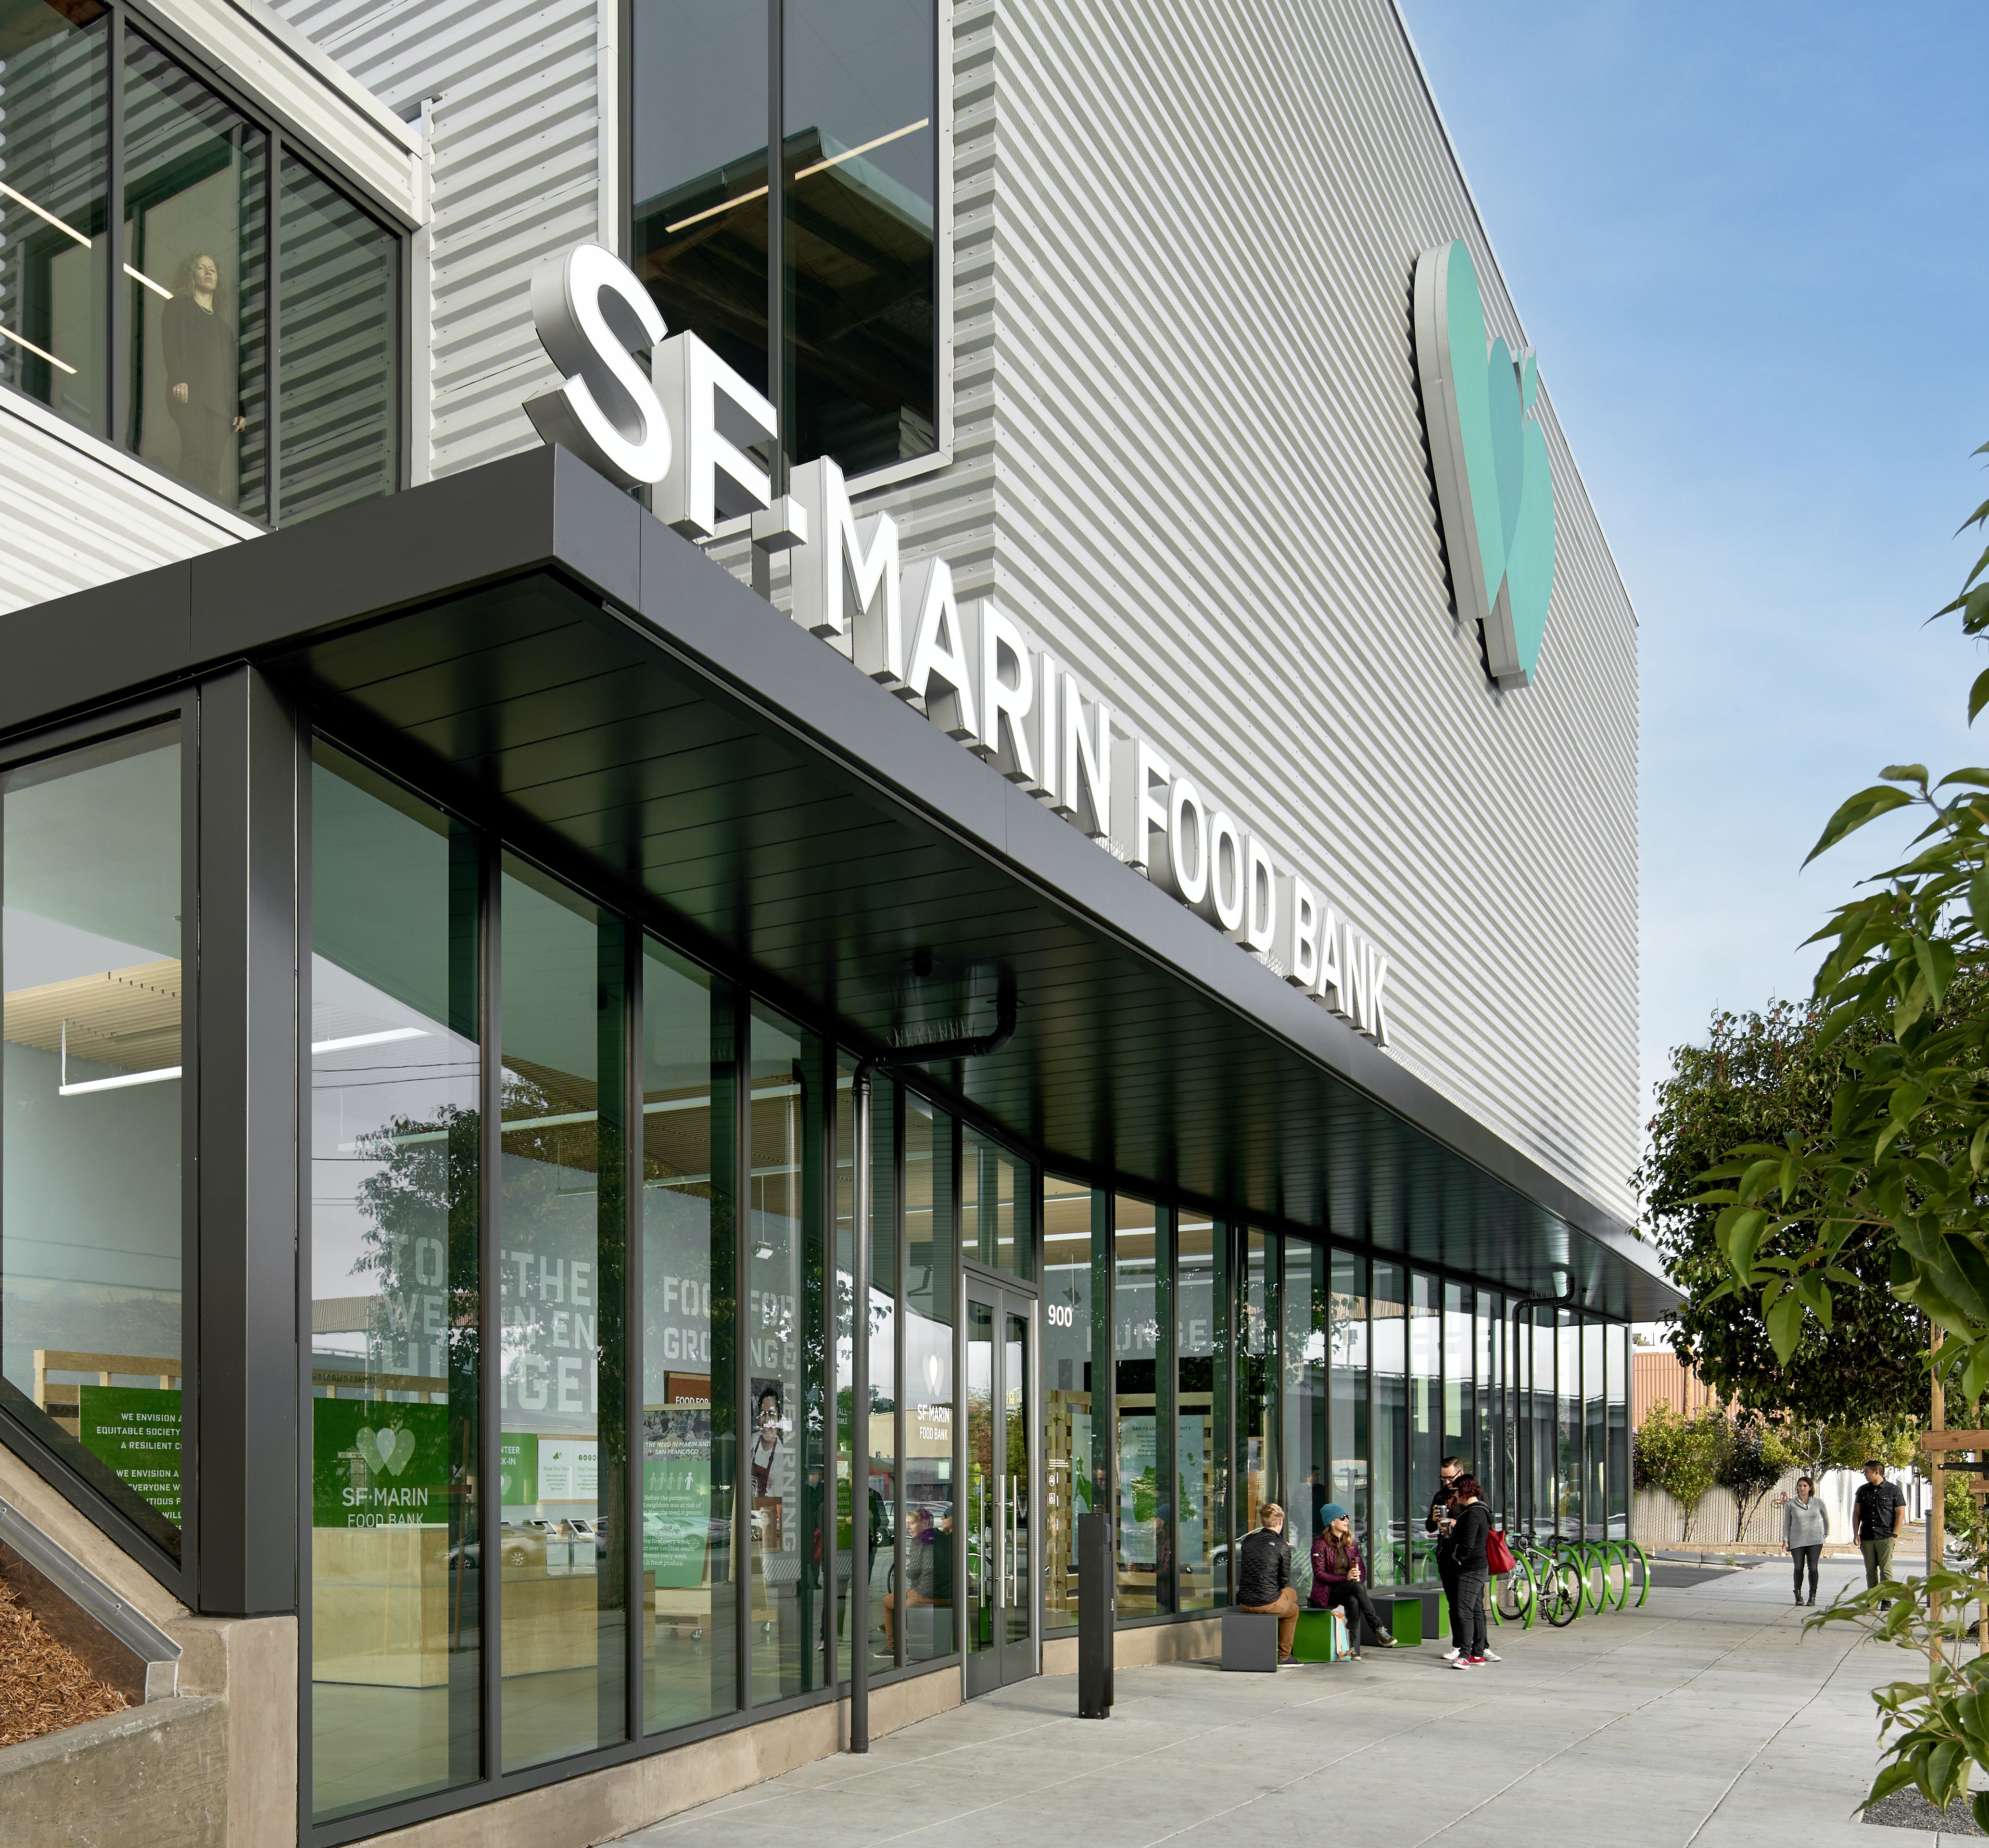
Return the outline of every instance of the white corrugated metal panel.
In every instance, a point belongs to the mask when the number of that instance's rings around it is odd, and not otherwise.
[[[1264,834],[1283,866],[1305,870],[1389,954],[1394,1050],[1439,1089],[1601,1205],[1628,1218],[1636,1149],[1636,634],[1633,613],[1552,412],[1545,412],[1558,505],[1559,568],[1536,685],[1502,694],[1451,613],[1415,375],[1411,307],[1416,255],[1455,236],[1472,246],[1493,329],[1516,340],[1520,328],[1388,0],[1320,0],[1272,9],[1184,0],[1157,32],[1151,13],[1028,0],[970,0],[954,8],[960,464],[888,496],[911,504],[921,537],[974,527],[993,493],[993,543],[973,571],[1212,797]]]
[[[283,113],[389,204],[414,222],[422,217],[418,137],[410,127],[261,0],[150,0],[158,18],[273,107]]]
[[[201,553],[254,534],[257,528],[212,506],[96,439],[68,429],[54,414],[10,392],[0,398],[0,612],[15,610]]]
[[[432,473],[442,475],[508,455],[538,440],[520,406],[525,398],[557,382],[531,330],[526,285],[540,256],[598,236],[600,127],[596,0],[278,0],[283,15],[391,107],[407,110],[432,97],[430,341],[426,414],[432,419]]]

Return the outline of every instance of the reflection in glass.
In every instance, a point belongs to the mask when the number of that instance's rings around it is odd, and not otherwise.
[[[652,941],[645,939],[642,965],[642,1155],[644,1356],[642,1479],[645,1732],[652,1733],[734,1711],[737,1704],[737,1600],[731,1547],[735,1360],[733,1220],[728,1151],[737,1144],[713,1129],[732,1120],[728,995],[716,1007],[710,977]]]
[[[497,1182],[503,1356],[500,1463],[503,1763],[507,1770],[543,1762],[624,1738],[625,1633],[622,1277],[625,1159],[622,1098],[625,926],[549,877],[507,856],[501,883],[502,1155]]]
[[[310,1540],[313,1814],[320,1822],[472,1780],[479,1775],[481,1554],[477,1517],[479,1126],[476,843],[466,829],[321,743],[312,775],[310,1222],[313,1515]]]
[[[1503,1528],[1506,1525],[1507,1468],[1503,1395],[1503,1309],[1502,1299],[1480,1289],[1476,1294],[1476,1317],[1473,1351],[1476,1409],[1475,1456],[1481,1481],[1489,1497],[1494,1526]]]
[[[1028,1405],[1029,1324],[1024,1314],[1006,1314],[1002,1372],[1004,1476],[1000,1504],[1005,1531],[1001,1561],[1004,1572],[1002,1640],[1005,1645],[1027,1644],[1031,1636],[1035,1572],[1031,1518],[1031,1480]]]
[[[784,116],[789,459],[797,463],[828,454],[852,476],[936,449],[937,131],[935,8],[931,0],[785,0]]]
[[[953,1123],[947,1114],[909,1091],[904,1097],[904,1231],[906,1246],[904,1456],[905,1520],[899,1596],[885,1606],[895,1633],[902,1623],[903,1659],[909,1663],[930,1660],[954,1652],[954,1530],[953,1385],[954,1260]]]
[[[967,1492],[968,1602],[967,1649],[971,1654],[994,1648],[998,1639],[998,1576],[1001,1568],[994,1370],[994,1314],[992,1308],[969,1295],[966,1304]]]
[[[1469,1286],[1445,1281],[1442,1285],[1443,1307],[1443,1454],[1459,1456],[1467,1470],[1480,1475],[1481,1487],[1491,1482],[1491,1458],[1478,1448],[1473,1359],[1472,1292]]]
[[[1371,1302],[1371,1345],[1374,1426],[1371,1439],[1371,1577],[1374,1584],[1400,1584],[1408,1581],[1408,1538],[1411,1513],[1407,1479],[1406,1310],[1404,1273],[1399,1266],[1376,1262],[1372,1265],[1373,1293]]]
[[[1283,1385],[1282,1422],[1283,1501],[1286,1509],[1284,1535],[1291,1547],[1293,1580],[1303,1604],[1311,1590],[1311,1548],[1313,1538],[1325,1525],[1320,1512],[1332,1497],[1327,1487],[1327,1375],[1326,1351],[1329,1256],[1324,1249],[1288,1235],[1284,1243],[1284,1274],[1280,1299],[1283,1331],[1281,1349]]]
[[[1537,1306],[1520,1331],[1528,1392],[1527,1446],[1525,1514],[1530,1531],[1543,1538],[1556,1533],[1555,1471],[1557,1450],[1555,1375],[1554,1310]]]
[[[1583,1517],[1581,1360],[1581,1331],[1576,1311],[1564,1309],[1557,1311],[1558,1422],[1554,1456],[1557,1471],[1555,1507],[1559,1531],[1564,1538],[1581,1538]]]
[[[1159,1422],[1158,1374],[1164,1304],[1159,1271],[1166,1256],[1158,1212],[1152,1204],[1122,1195],[1114,1200],[1113,1341],[1118,1511],[1117,1531],[1118,1614],[1121,1618],[1153,1615],[1171,1609],[1171,1496],[1167,1490],[1167,1471]]]
[[[1274,1497],[1269,1476],[1272,1461],[1270,1449],[1276,1390],[1270,1290],[1269,1240],[1264,1233],[1250,1229],[1243,1234],[1237,1385],[1237,1467],[1241,1497],[1236,1531],[1240,1537],[1257,1528],[1262,1502]]]
[[[971,1129],[963,1129],[961,1167],[963,1249],[981,1264],[1032,1281],[1035,1261],[1028,1197],[1028,1168],[1006,1150]]]
[[[1612,1332],[1597,1320],[1584,1317],[1581,1327],[1584,1436],[1583,1470],[1584,1493],[1582,1517],[1585,1538],[1604,1538],[1608,1517],[1608,1433],[1604,1355],[1605,1338]]]
[[[399,241],[286,150],[282,161],[278,368],[280,402],[280,517],[286,524],[395,490],[398,485],[399,410]]]
[[[1043,1182],[1043,1370],[1045,1572],[1044,1623],[1048,1629],[1075,1626],[1078,1620],[1077,1517],[1092,1510],[1103,1487],[1104,1447],[1095,1441],[1092,1392],[1095,1304],[1101,1313],[1109,1294],[1097,1272],[1109,1253],[1110,1239],[1093,1240],[1093,1193],[1086,1185],[1045,1175]]]
[[[0,778],[0,838],[4,839],[0,971],[5,985],[5,1148],[0,1148],[0,1297],[5,1309],[2,1402],[158,1545],[177,1557],[181,1522],[181,1332],[182,917],[180,740],[178,725],[161,725],[22,767]]]
[[[858,1424],[865,1450],[865,1492],[869,1552],[869,1644],[873,1669],[892,1667],[896,1660],[894,1628],[887,1627],[886,1612],[895,1600],[898,1580],[899,1494],[896,1425],[896,1321],[899,1185],[894,1124],[900,1089],[880,1078],[874,1082],[871,1118],[871,1178],[872,1228],[867,1331],[869,1405]]]
[[[818,1526],[822,1497],[818,1398],[813,1383],[819,1376],[820,1228],[809,1174],[820,1172],[818,1134],[822,1112],[815,1077],[820,1049],[789,1021],[756,1005],[751,1022],[747,1210],[741,1231],[747,1241],[748,1293],[745,1313],[749,1388],[744,1463],[749,1516],[749,1644],[751,1700],[760,1704],[821,1685]],[[893,1378],[887,1360],[881,1380],[888,1408]]]
[[[1627,1396],[1629,1328],[1611,1325],[1606,1328],[1607,1405],[1608,1463],[1607,1538],[1620,1540],[1628,1538],[1630,1457]]]
[[[1436,1490],[1442,1446],[1441,1392],[1441,1327],[1436,1280],[1424,1273],[1412,1273],[1408,1326],[1410,1477],[1408,1514],[1411,1578],[1418,1582],[1435,1581],[1437,1537],[1425,1531],[1423,1517]]]
[[[130,447],[202,495],[258,516],[267,511],[261,480],[265,447],[266,137],[135,33],[126,36],[124,264],[130,341]]]
[[[100,242],[107,229],[108,125],[106,104],[110,8],[97,0],[0,0],[0,378],[73,422],[103,434],[108,422],[104,361],[107,337],[107,264]]]
[[[839,1683],[848,1683],[851,1671],[851,1590],[853,1569],[854,1449],[854,1165],[853,1056],[838,1053],[835,1120],[834,1247],[829,1304],[835,1371],[834,1491],[836,1675]]]
[[[1191,1214],[1177,1221],[1174,1311],[1177,1359],[1176,1463],[1177,1487],[1177,1609],[1184,1612],[1210,1609],[1228,1601],[1222,1471],[1223,1424],[1218,1411],[1226,1395],[1223,1382],[1226,1369],[1219,1254],[1226,1240],[1215,1222]]]
[[[1371,1528],[1369,1422],[1367,1260],[1337,1250],[1331,1255],[1331,1294],[1328,1330],[1332,1500],[1348,1510],[1365,1557],[1375,1558]]]
[[[751,384],[772,395],[767,361],[767,239],[768,8],[765,0],[632,0],[633,266],[650,290],[671,333],[696,332]]]

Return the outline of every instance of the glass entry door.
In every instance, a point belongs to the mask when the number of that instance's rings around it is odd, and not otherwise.
[[[970,1697],[1037,1673],[1032,1443],[1035,1304],[1030,1298],[971,1280],[965,1289],[967,1555],[967,1690]]]

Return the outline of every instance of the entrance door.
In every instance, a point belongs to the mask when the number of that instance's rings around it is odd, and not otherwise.
[[[967,1690],[970,1697],[1037,1673],[1032,1451],[1035,1305],[1031,1299],[971,1279],[966,1286],[967,1477]]]

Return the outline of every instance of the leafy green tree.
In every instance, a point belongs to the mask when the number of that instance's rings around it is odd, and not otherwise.
[[[1719,1208],[1703,1200],[1703,1174],[1739,1143],[1779,1143],[1794,1133],[1808,1145],[1829,1134],[1831,1106],[1853,1052],[1875,1037],[1873,1028],[1822,1039],[1823,1009],[1777,1000],[1762,1012],[1716,1012],[1705,1044],[1674,1049],[1671,1075],[1659,1087],[1645,1159],[1635,1177],[1648,1222],[1673,1279],[1688,1298],[1672,1320],[1673,1350],[1725,1402],[1764,1415],[1781,1412],[1805,1425],[1875,1422],[1892,1429],[1907,1423],[1923,1376],[1918,1316],[1891,1294],[1889,1247],[1869,1232],[1842,1253],[1839,1265],[1854,1280],[1836,1289],[1830,1327],[1811,1319],[1785,1364],[1779,1360],[1756,1298],[1724,1287],[1733,1272],[1714,1233]]]
[[[1732,1439],[1731,1427],[1722,1412],[1709,1407],[1688,1417],[1662,1400],[1652,1406],[1634,1439],[1633,1463],[1636,1486],[1659,1488],[1670,1494],[1682,1511],[1682,1538],[1689,1540],[1693,1523],[1706,1494],[1716,1482]]]
[[[1736,1504],[1735,1543],[1743,1541],[1748,1522],[1786,1472],[1801,1465],[1801,1456],[1781,1426],[1754,1417],[1744,1417],[1734,1426],[1716,1472],[1716,1481],[1733,1494]]]

